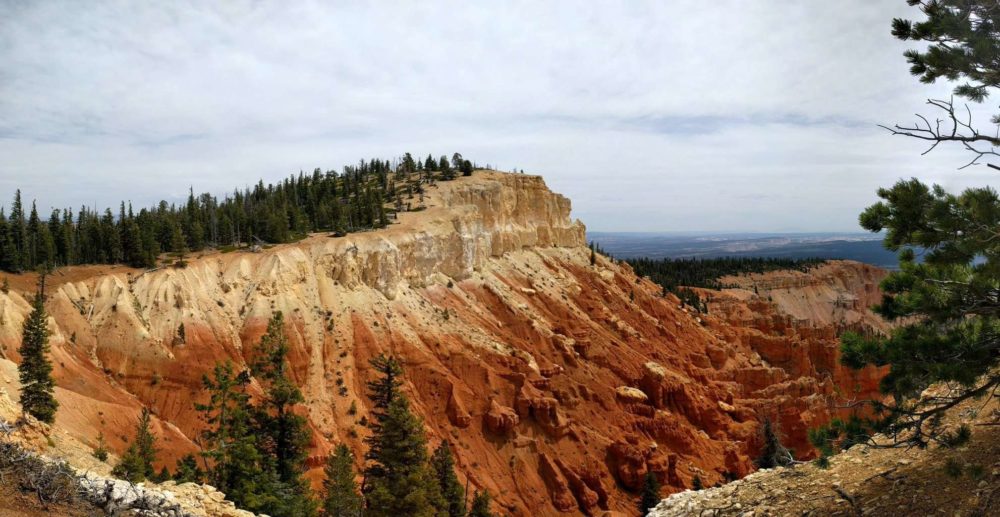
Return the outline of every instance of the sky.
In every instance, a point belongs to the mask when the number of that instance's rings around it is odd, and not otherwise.
[[[302,171],[337,169],[363,158],[460,153],[478,163],[543,175],[549,187],[573,200],[573,215],[593,230],[741,232],[858,231],[857,213],[876,200],[875,189],[912,176],[953,190],[998,183],[998,173],[983,166],[956,170],[972,157],[959,149],[942,147],[924,156],[922,143],[889,134],[877,124],[910,123],[916,113],[933,114],[924,101],[949,96],[948,84],[924,85],[910,76],[901,52],[915,44],[895,40],[889,33],[891,18],[920,16],[902,0],[847,0],[836,2],[789,0],[729,0],[457,2],[334,2],[266,1],[78,2],[0,0],[0,203],[7,204],[18,187],[46,213],[53,207],[112,206],[129,199],[136,207],[186,199],[188,188],[220,195],[263,179],[266,183]],[[973,108],[982,121],[997,105],[989,101]]]

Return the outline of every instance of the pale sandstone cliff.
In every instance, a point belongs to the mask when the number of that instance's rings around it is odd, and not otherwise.
[[[794,309],[822,303],[774,304],[748,290],[719,293],[708,317],[680,310],[675,296],[661,297],[659,288],[603,257],[591,267],[582,224],[571,221],[569,200],[549,191],[539,177],[477,171],[476,175],[430,188],[425,211],[404,214],[389,229],[334,238],[322,235],[257,253],[212,254],[193,260],[187,268],[144,272],[119,267],[90,276],[71,269],[53,277],[48,303],[60,409],[55,426],[92,445],[101,431],[115,450],[123,449],[141,405],[154,410],[166,466],[191,450],[201,425],[192,403],[201,400],[200,379],[217,361],[247,362],[273,310],[285,313],[294,375],[303,390],[314,439],[311,464],[316,475],[330,446],[343,441],[360,453],[366,431],[358,422],[367,412],[364,383],[373,377],[367,361],[381,352],[400,356],[406,370],[406,387],[433,440],[451,440],[462,479],[493,492],[499,508],[518,515],[613,511],[634,514],[633,491],[647,470],[654,470],[670,491],[688,487],[696,474],[710,485],[728,473],[743,475],[750,471],[759,420],[766,416],[779,420],[790,441],[806,455],[805,428],[828,419],[837,393],[871,392],[876,374],[844,372],[836,361],[835,320]],[[833,291],[866,301],[878,273],[853,262],[829,265],[839,284],[801,290],[802,297],[827,299]],[[16,362],[22,322],[30,309],[25,294],[0,294],[0,352]],[[0,386],[17,384],[7,373],[0,373]],[[867,322],[864,303],[850,309]],[[186,339],[176,338],[182,322]]]

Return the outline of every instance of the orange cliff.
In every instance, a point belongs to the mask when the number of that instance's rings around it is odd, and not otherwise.
[[[369,412],[364,384],[374,376],[367,360],[381,353],[398,355],[406,370],[405,386],[434,443],[451,441],[462,480],[492,493],[498,506],[515,515],[635,513],[635,492],[649,469],[673,492],[690,486],[696,474],[707,484],[751,472],[760,421],[767,416],[779,422],[788,442],[803,456],[809,456],[805,430],[828,420],[838,399],[875,394],[877,371],[847,372],[837,362],[836,334],[845,326],[885,328],[866,308],[877,299],[880,270],[852,262],[833,262],[806,273],[772,272],[746,288],[712,292],[709,315],[692,314],[626,266],[600,257],[592,267],[582,224],[570,219],[570,200],[549,191],[540,177],[479,171],[474,176],[431,186],[425,211],[405,213],[388,229],[333,238],[322,235],[257,253],[213,253],[191,260],[187,268],[145,272],[123,268],[64,268],[52,276],[47,303],[60,408],[55,425],[91,446],[102,432],[113,450],[122,451],[142,405],[154,411],[162,463],[172,468],[177,458],[193,450],[201,425],[193,403],[202,400],[201,379],[220,360],[246,364],[273,311],[285,313],[292,371],[305,396],[307,414],[314,433],[310,465],[318,478],[324,456],[336,443],[347,442],[360,458],[367,430],[358,422]],[[22,323],[29,311],[27,279],[20,278],[0,302],[0,388],[17,397],[16,364]]]

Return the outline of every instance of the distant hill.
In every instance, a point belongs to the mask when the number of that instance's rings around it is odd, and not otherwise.
[[[654,258],[766,257],[796,259],[813,258],[854,260],[888,269],[898,269],[898,261],[895,253],[887,250],[882,245],[881,236],[867,233],[774,233],[770,234],[750,233],[715,234],[621,232],[587,232],[587,239],[595,242],[605,251],[616,257],[623,258],[647,257]]]

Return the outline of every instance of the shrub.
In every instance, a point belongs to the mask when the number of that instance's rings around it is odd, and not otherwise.
[[[953,478],[957,478],[961,476],[963,471],[963,466],[961,462],[954,458],[949,458],[946,462],[944,468],[945,472],[948,476]]]
[[[69,503],[77,500],[79,485],[76,474],[65,462],[50,462],[42,459],[18,445],[10,442],[0,441],[0,474],[4,479],[4,484],[8,483],[19,490],[33,495],[44,505],[56,503]]]
[[[98,443],[96,447],[93,452],[93,456],[100,461],[104,462],[107,461],[109,455],[103,434],[102,432],[98,437]]]

